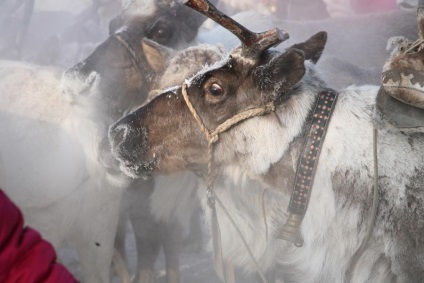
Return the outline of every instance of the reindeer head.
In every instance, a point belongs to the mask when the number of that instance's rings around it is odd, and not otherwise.
[[[250,33],[249,38],[257,39],[264,35],[271,35],[268,39],[261,39],[250,45],[251,41],[243,41],[242,46],[232,51],[228,57],[212,66],[201,71],[187,82],[187,97],[206,128],[212,131],[222,123],[237,114],[249,109],[261,107],[272,103],[279,107],[290,102],[290,97],[301,87],[300,82],[305,73],[305,60],[311,60],[314,64],[322,53],[326,40],[326,33],[319,33],[303,43],[289,48],[283,53],[268,50],[269,47],[281,41],[281,33],[275,30],[258,35]],[[121,163],[121,169],[132,177],[148,175],[154,173],[172,173],[188,169],[203,168],[207,163],[207,150],[208,142],[184,99],[181,86],[160,94],[149,103],[119,121],[110,128],[109,137],[114,155]],[[224,160],[216,161],[234,162],[242,152],[237,152],[232,143],[231,130],[220,136],[219,149]],[[228,21],[224,16],[215,17],[219,13],[206,3],[202,2],[203,11],[213,11],[214,17]],[[251,119],[276,119],[270,115]],[[240,29],[232,21],[230,30],[235,26]],[[202,1],[189,1],[192,5]],[[250,142],[245,140],[246,145]]]
[[[198,29],[205,18],[179,3],[171,0],[153,0],[144,1],[142,6],[139,1],[135,1],[110,23],[110,35],[108,39],[97,47],[93,53],[86,59],[68,70],[64,74],[65,91],[70,94],[73,101],[77,101],[81,97],[99,95],[106,108],[106,114],[115,120],[122,116],[123,111],[127,110],[133,105],[140,105],[146,98],[146,94],[150,90],[155,77],[162,72],[165,66],[163,64],[169,56],[169,51],[165,48],[158,48],[157,43],[161,45],[175,48],[179,46],[188,44],[197,34]],[[144,38],[151,39],[152,41],[142,39]],[[96,97],[97,102],[101,101]]]

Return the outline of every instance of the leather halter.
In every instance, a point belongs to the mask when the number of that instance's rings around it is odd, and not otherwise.
[[[306,213],[312,190],[316,170],[322,146],[335,105],[338,97],[338,93],[331,89],[326,89],[319,94],[315,102],[310,123],[308,126],[305,138],[301,149],[296,172],[294,186],[288,209],[289,216],[285,224],[277,237],[295,243],[296,246],[303,246],[303,241],[300,237],[300,225]]]
[[[139,71],[143,80],[143,85],[152,83],[154,77],[153,74],[155,73],[151,68],[147,68],[150,66],[146,61],[144,57],[140,57],[137,52],[133,49],[129,43],[128,35],[125,33],[120,33],[114,34],[114,36],[126,49],[131,56],[131,58]]]

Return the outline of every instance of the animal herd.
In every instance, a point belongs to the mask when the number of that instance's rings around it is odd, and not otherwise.
[[[22,210],[27,224],[37,229],[57,249],[69,241],[76,249],[84,283],[110,282],[112,259],[122,257],[127,265],[125,240],[128,220],[134,232],[137,252],[137,268],[132,282],[147,283],[156,281],[155,264],[162,247],[165,257],[166,283],[182,282],[179,272],[181,248],[188,242],[208,251],[214,260],[217,277],[224,282],[238,282],[236,270],[257,276],[257,282],[420,282],[424,276],[424,165],[422,123],[412,128],[399,128],[376,102],[385,90],[379,86],[382,70],[401,69],[399,77],[383,77],[385,88],[404,86],[406,76],[416,92],[420,104],[421,74],[424,69],[424,8],[414,12],[401,11],[328,20],[296,22],[251,13],[235,15],[236,23],[212,7],[219,1],[185,0],[138,0],[131,3],[109,23],[109,37],[84,60],[65,70],[58,67],[46,67],[20,61],[0,60],[0,186]],[[206,16],[213,19],[223,26],[199,33]],[[404,36],[394,41],[400,44],[390,57],[385,45],[392,36]],[[253,33],[243,26],[255,31],[271,30],[262,34]]]

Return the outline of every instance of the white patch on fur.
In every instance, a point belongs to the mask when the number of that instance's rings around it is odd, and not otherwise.
[[[122,33],[126,32],[128,28],[129,27],[125,25],[121,27],[115,31],[115,33],[116,35]]]
[[[61,71],[53,68],[41,67],[27,63],[7,61],[1,61],[0,69],[1,87],[1,97],[0,110],[24,117],[54,124],[61,124],[71,110],[68,103],[60,93],[58,81]]]
[[[249,66],[253,66],[257,63],[255,58],[253,57],[248,57],[243,54],[243,50],[240,46],[239,48],[234,49],[231,54],[232,58],[233,56],[237,62],[243,62],[244,65]]]
[[[213,70],[221,68],[227,64],[230,60],[230,58],[228,54],[227,56],[220,61],[216,62],[213,64],[209,66],[208,66],[197,73],[190,78],[185,80],[185,82],[187,85],[187,87],[190,87],[193,82],[193,80],[202,76],[208,72]]]

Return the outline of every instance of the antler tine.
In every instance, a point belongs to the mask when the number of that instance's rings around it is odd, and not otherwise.
[[[252,55],[258,54],[262,51],[279,44],[289,38],[289,34],[277,28],[267,31],[259,33],[252,32],[231,18],[221,12],[207,0],[184,0],[185,5],[201,13],[219,24],[231,32],[241,40],[245,52]]]

